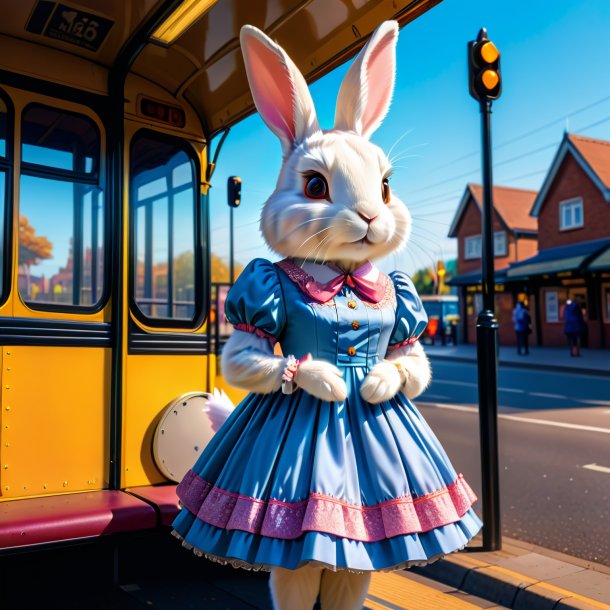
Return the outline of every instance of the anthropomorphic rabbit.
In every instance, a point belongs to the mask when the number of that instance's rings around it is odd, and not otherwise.
[[[249,83],[259,114],[282,143],[283,163],[277,186],[262,210],[261,227],[266,243],[285,259],[275,264],[258,258],[243,271],[227,297],[226,314],[235,329],[223,352],[222,365],[226,380],[251,392],[231,415],[177,489],[184,507],[174,524],[176,534],[200,554],[238,566],[271,569],[271,596],[276,610],[310,610],[319,594],[323,610],[350,610],[362,607],[372,571],[398,569],[425,562],[464,546],[482,525],[471,508],[475,496],[461,476],[456,474],[440,444],[410,400],[422,392],[430,382],[430,367],[418,339],[428,320],[410,278],[400,271],[385,276],[370,262],[406,246],[412,223],[407,207],[392,193],[388,182],[391,166],[383,151],[367,139],[386,115],[393,91],[398,24],[386,21],[376,30],[347,73],[339,93],[333,130],[321,131],[305,80],[284,50],[253,26],[242,27],[241,42]],[[279,340],[284,356],[274,355],[274,342]]]

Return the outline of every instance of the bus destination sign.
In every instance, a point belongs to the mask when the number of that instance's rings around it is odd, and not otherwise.
[[[39,0],[26,26],[28,32],[38,34],[85,48],[91,51],[97,51],[107,36],[114,22],[109,19],[67,6],[63,4],[45,0]]]

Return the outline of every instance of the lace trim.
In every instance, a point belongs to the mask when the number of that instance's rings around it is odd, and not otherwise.
[[[240,530],[272,538],[295,539],[307,531],[323,532],[345,538],[366,542],[374,542],[400,535],[422,533],[460,520],[476,500],[476,496],[460,474],[452,484],[428,494],[414,498],[408,495],[371,506],[354,505],[328,495],[312,492],[307,499],[299,502],[287,502],[271,499],[267,501],[227,491],[213,486],[190,469],[175,491],[185,507],[199,519],[214,526],[229,530]]]
[[[373,309],[380,309],[391,306],[395,309],[397,307],[397,303],[394,285],[390,277],[385,274],[381,274],[385,285],[384,297],[377,303],[373,303],[362,300],[361,302],[367,307]]]
[[[290,259],[287,258],[275,263],[279,267],[284,271],[291,281],[297,284],[308,300],[308,303],[321,306],[335,306],[335,301],[332,299],[324,303],[322,303],[310,297],[304,287],[309,282],[314,282],[315,278]],[[381,273],[381,278],[384,284],[384,297],[377,303],[370,302],[365,299],[360,299],[361,303],[368,308],[373,309],[381,309],[390,306],[396,307],[396,298],[394,285],[390,277],[385,274]]]
[[[234,558],[227,558],[206,552],[199,548],[190,544],[175,530],[170,533],[182,542],[182,545],[185,549],[190,550],[198,557],[202,557],[222,565],[229,565],[237,569],[244,569],[252,571],[262,571],[269,572],[276,567],[283,567],[262,563],[250,563],[246,561]],[[448,554],[440,553],[429,558],[421,560],[407,560],[394,565],[376,570],[370,572],[391,572],[416,567],[425,566],[435,562],[441,559]],[[303,561],[298,567],[311,566],[320,567],[334,572],[343,571],[360,574],[368,571],[343,567],[316,560]],[[457,552],[463,550],[467,545],[463,545],[452,552]]]
[[[292,282],[296,284],[301,289],[309,304],[320,306],[335,306],[335,302],[334,299],[330,299],[329,301],[322,303],[309,296],[304,288],[307,283],[311,281],[316,281],[313,277],[290,259],[287,258],[275,263],[275,264],[282,269]]]

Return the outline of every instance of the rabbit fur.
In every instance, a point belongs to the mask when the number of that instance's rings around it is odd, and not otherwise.
[[[324,273],[319,264],[331,262],[348,272],[354,270],[367,260],[374,260],[405,247],[411,231],[411,217],[407,208],[393,192],[384,203],[382,181],[391,173],[391,164],[382,150],[368,139],[387,114],[394,86],[395,52],[398,30],[397,22],[387,21],[379,26],[347,72],[339,91],[334,128],[328,132],[320,129],[312,99],[304,78],[285,51],[254,26],[244,26],[241,31],[241,44],[252,95],[260,115],[282,144],[283,163],[275,190],[264,205],[260,225],[266,243],[278,254],[300,260],[304,269]],[[279,390],[287,359],[274,355],[268,340],[243,331],[235,330],[224,348],[222,362],[223,374],[229,383],[253,392],[269,393]],[[431,374],[429,363],[420,344],[416,343],[391,352],[368,373],[360,388],[361,397],[372,404],[392,399],[401,389],[408,398],[415,398],[429,385]],[[314,360],[300,364],[295,383],[305,391],[323,400],[344,401],[347,388],[337,367],[325,361]],[[326,178],[329,199],[309,199],[304,192],[304,175],[313,170]]]

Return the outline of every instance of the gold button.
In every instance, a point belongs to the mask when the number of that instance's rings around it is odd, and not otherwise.
[[[356,351],[355,347],[351,346],[349,348],[348,346],[347,352],[349,356],[354,356],[356,353]]]
[[[354,301],[348,301],[347,306],[351,309],[355,309],[356,307],[356,302]]]
[[[352,323],[352,325],[353,329],[357,330],[358,329],[360,325],[359,325],[358,321],[354,320]]]

